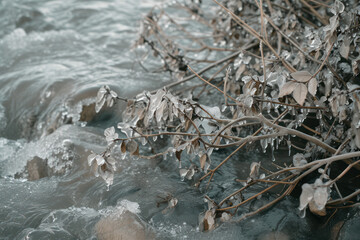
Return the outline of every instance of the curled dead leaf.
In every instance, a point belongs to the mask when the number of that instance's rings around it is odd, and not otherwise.
[[[215,215],[213,210],[207,210],[205,213],[203,221],[203,230],[206,231],[210,231],[214,229],[215,229]]]
[[[124,153],[126,152],[126,145],[124,141],[123,140],[120,146],[121,152]]]

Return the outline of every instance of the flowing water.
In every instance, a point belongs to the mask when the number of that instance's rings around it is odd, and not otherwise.
[[[103,130],[120,120],[119,111],[104,111],[94,117],[86,124],[81,117],[82,107],[94,102],[97,90],[106,83],[121,96],[131,96],[144,90],[152,90],[160,87],[170,80],[168,74],[146,72],[137,63],[137,56],[131,50],[131,46],[136,38],[140,20],[158,0],[112,0],[104,1],[58,0],[0,0],[0,239],[97,239],[96,223],[115,212],[131,211],[148,226],[158,239],[276,239],[269,237],[275,232],[284,239],[308,239],[316,230],[310,219],[300,218],[296,210],[298,202],[291,197],[263,214],[240,223],[223,223],[211,234],[198,231],[198,215],[207,208],[202,199],[205,193],[193,187],[191,182],[181,181],[176,162],[172,160],[119,160],[113,186],[108,189],[103,181],[92,174],[86,160],[91,151],[102,152],[106,146]],[[246,175],[251,161],[259,161],[267,155],[242,153],[238,161],[225,166],[207,194],[212,197],[221,196],[239,187],[238,183],[225,181],[225,176],[239,177]],[[35,159],[46,160],[46,177],[28,182],[25,170],[27,162]],[[165,196],[169,192],[179,200],[178,207],[163,214],[164,206],[157,207],[158,196]],[[225,153],[217,153],[218,159],[222,158]],[[121,104],[114,107],[122,109]]]

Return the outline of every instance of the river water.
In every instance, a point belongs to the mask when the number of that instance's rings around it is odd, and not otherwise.
[[[193,187],[191,182],[181,181],[176,162],[171,160],[119,160],[113,186],[108,189],[105,182],[91,173],[86,160],[91,150],[101,153],[107,145],[103,136],[104,129],[117,123],[120,118],[119,111],[104,111],[94,117],[86,124],[81,118],[82,107],[94,102],[97,90],[106,83],[121,96],[131,96],[145,90],[155,90],[170,81],[168,74],[145,72],[136,61],[137,55],[130,49],[136,38],[140,20],[154,5],[162,2],[153,0],[120,0],[98,1],[64,0],[0,0],[0,239],[97,239],[96,223],[108,215],[125,209],[134,213],[151,229],[157,239],[276,239],[270,236],[284,237],[279,239],[309,239],[317,230],[313,219],[299,217],[296,208],[298,203],[295,199],[289,198],[263,214],[239,223],[224,223],[211,233],[200,232],[198,228],[198,215],[207,208],[203,200],[204,192]],[[240,161],[224,166],[223,174],[232,175],[233,180],[246,172],[251,162],[271,157],[260,153],[244,153],[239,156]],[[46,177],[33,181],[28,181],[24,172],[27,162],[34,159],[46,159],[47,167],[52,170]],[[220,176],[207,193],[213,197],[239,187],[238,183],[227,181]],[[180,201],[175,209],[162,214],[163,207],[157,207],[158,196],[165,196],[169,192]],[[221,160],[225,153],[214,154]],[[121,104],[114,107],[122,109]]]

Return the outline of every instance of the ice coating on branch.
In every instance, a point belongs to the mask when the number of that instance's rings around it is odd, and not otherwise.
[[[95,109],[96,113],[97,113],[101,110],[105,103],[106,102],[108,107],[112,107],[114,104],[118,96],[116,92],[113,91],[106,85],[100,88],[97,94]]]

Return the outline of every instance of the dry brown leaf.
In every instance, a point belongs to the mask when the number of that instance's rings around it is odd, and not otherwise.
[[[309,202],[309,208],[312,213],[316,215],[322,216],[326,216],[326,209],[325,207],[321,209],[318,208],[314,201],[315,200],[313,200]]]
[[[308,91],[312,96],[316,96],[315,95],[317,91],[317,88],[318,84],[316,79],[314,78],[313,78],[309,81],[308,86]]]
[[[291,81],[292,82],[288,82],[283,85],[280,90],[279,97],[279,98],[284,96],[287,95],[291,94],[294,90],[296,86],[296,83]]]
[[[185,123],[185,127],[184,128],[185,132],[187,132],[191,125],[191,122],[188,118]]]
[[[175,154],[176,158],[180,161],[181,161],[181,156],[182,150],[178,151],[176,151]]]
[[[213,211],[209,210],[208,209],[205,213],[203,224],[204,224],[204,231],[210,231],[214,229],[215,229],[215,217]]]
[[[308,82],[312,77],[312,75],[307,71],[299,71],[291,73],[291,75],[296,81],[301,82]]]
[[[131,155],[138,156],[139,156],[139,147],[138,145],[136,151],[131,154]]]
[[[308,90],[305,84],[299,83],[297,83],[294,91],[293,92],[293,96],[297,103],[302,106],[303,105],[306,98],[306,97]]]
[[[199,162],[200,160],[200,165],[201,169],[204,169],[207,158],[207,154],[204,154],[200,157]]]
[[[121,148],[121,152],[124,153],[126,152],[126,145],[124,141],[122,141],[120,148]]]

